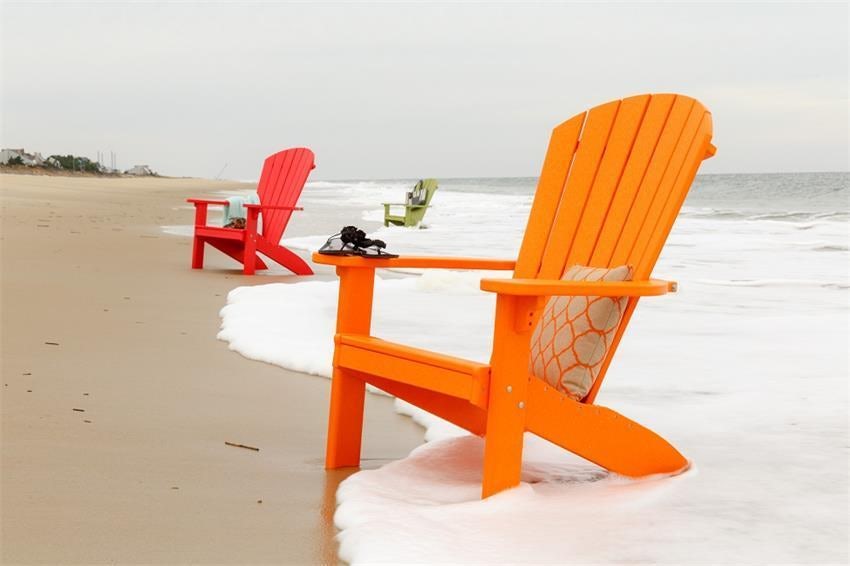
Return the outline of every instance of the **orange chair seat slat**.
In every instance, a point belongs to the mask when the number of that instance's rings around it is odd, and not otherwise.
[[[455,357],[449,356],[366,336],[339,334],[336,339],[335,365],[357,371],[371,372],[375,375],[440,393],[468,400],[477,405],[485,403],[489,376],[489,366]]]

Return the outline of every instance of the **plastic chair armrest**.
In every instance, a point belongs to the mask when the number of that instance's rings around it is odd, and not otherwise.
[[[677,290],[677,283],[668,281],[652,279],[645,281],[578,281],[523,279],[482,279],[480,286],[481,290],[507,295],[530,296],[652,296],[663,295]]]
[[[343,267],[382,268],[426,268],[449,269],[490,270],[513,270],[515,266],[515,260],[505,260],[501,259],[421,256],[406,256],[395,258],[380,259],[364,258],[356,256],[342,256],[326,255],[316,252],[312,254],[312,259],[315,263]]]
[[[186,199],[186,202],[192,203],[196,205],[198,204],[227,205],[228,201],[223,200],[203,199],[195,198]]]
[[[282,210],[303,211],[303,207],[279,206],[274,205],[254,204],[244,204],[244,207],[248,209],[273,210]]]

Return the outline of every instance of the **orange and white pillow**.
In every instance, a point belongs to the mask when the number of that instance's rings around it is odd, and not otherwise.
[[[597,377],[622,317],[628,301],[626,297],[569,296],[553,296],[548,301],[532,336],[530,358],[530,373],[576,400],[584,399]],[[597,268],[574,265],[567,269],[561,279],[572,281],[631,281],[632,271],[631,266],[621,266],[613,268]]]

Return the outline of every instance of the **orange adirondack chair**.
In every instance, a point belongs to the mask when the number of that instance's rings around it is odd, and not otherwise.
[[[374,259],[313,255],[314,262],[336,266],[340,286],[326,458],[327,469],[359,465],[365,384],[369,383],[485,438],[482,498],[519,484],[524,430],[532,432],[615,473],[636,477],[659,473],[674,473],[687,469],[688,461],[670,444],[650,430],[594,402],[605,373],[639,297],[675,292],[675,284],[649,277],[702,160],[713,155],[711,115],[700,102],[680,94],[641,95],[604,104],[577,115],[554,128],[517,261],[463,258],[413,257]],[[493,350],[489,365],[385,341],[369,335],[375,267],[401,267],[514,270],[512,279],[482,279],[480,288],[497,294]],[[594,383],[585,397],[578,402],[532,374],[529,366],[530,338],[543,306],[549,296],[624,297],[626,308]],[[630,265],[634,272],[632,281],[602,282],[560,280],[565,268],[572,265],[603,267]]]
[[[295,206],[310,172],[314,167],[314,153],[308,148],[291,148],[272,155],[265,160],[257,191],[261,204],[245,204],[248,214],[245,229],[226,228],[207,225],[208,205],[228,205],[227,201],[191,198],[186,200],[195,205],[195,225],[192,258],[192,268],[203,269],[205,243],[209,244],[243,264],[243,273],[247,275],[254,274],[256,269],[268,269],[265,263],[258,255],[258,251],[298,275],[309,275],[314,272],[303,259],[279,243],[293,211],[303,210]],[[262,231],[258,233],[258,220],[262,212]]]

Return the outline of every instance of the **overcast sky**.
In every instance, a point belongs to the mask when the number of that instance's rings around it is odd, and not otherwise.
[[[537,176],[549,136],[553,126],[590,106],[624,96],[648,92],[679,92],[699,98],[713,113],[718,155],[702,168],[702,173],[848,170],[848,3],[616,4],[390,3],[3,3],[1,12],[2,147],[95,157],[97,150],[117,152],[121,168],[146,163],[162,174],[213,177],[227,164],[223,178],[256,179],[264,156],[289,146],[310,146],[317,154],[314,179],[494,176]]]

